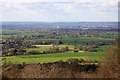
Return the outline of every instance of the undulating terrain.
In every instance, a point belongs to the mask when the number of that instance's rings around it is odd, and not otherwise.
[[[66,22],[68,23],[62,22],[53,22],[55,23],[49,22],[4,22],[2,25],[2,32],[1,41],[2,49],[0,52],[2,61],[2,65],[3,71],[2,69],[3,78],[99,78],[97,77],[106,78],[110,77],[113,78],[118,78],[119,76],[119,67],[120,67],[117,61],[118,61],[119,53],[119,48],[117,45],[119,44],[118,31],[117,23],[115,22]]]

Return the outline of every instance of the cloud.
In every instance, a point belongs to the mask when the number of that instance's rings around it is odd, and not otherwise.
[[[69,3],[68,0],[28,0],[30,1],[26,0],[2,0],[2,2],[0,4],[1,5],[3,6],[0,6],[1,7],[4,9],[7,8],[5,9],[9,8],[7,9],[12,8],[17,8],[21,7],[23,8],[22,6],[32,8],[30,9],[34,9],[36,10],[38,8],[51,8],[60,10],[64,8],[64,9],[68,10],[67,9],[79,8],[77,9],[82,8],[90,8],[88,9],[92,8],[96,8],[96,10],[101,9],[99,8],[106,9],[110,8],[114,9],[117,8],[118,4],[118,0],[69,0]],[[68,2],[65,2],[66,1]]]
[[[56,21],[57,20],[74,20],[78,21],[83,19],[84,20],[91,20],[93,16],[94,19],[97,18],[101,20],[106,18],[110,18],[110,20],[116,20],[118,7],[118,0],[28,0],[2,0],[0,3],[0,10],[2,11],[3,19],[4,20],[37,20],[43,20],[47,21],[52,20]],[[105,17],[101,19],[100,17]],[[21,17],[18,17],[19,16]]]
[[[5,3],[3,2],[16,3],[27,3],[40,2],[73,2],[75,0],[1,0],[0,2]]]

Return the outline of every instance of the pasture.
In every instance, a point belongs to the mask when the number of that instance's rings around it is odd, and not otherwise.
[[[77,44],[75,43],[79,44],[90,43],[100,42],[99,41],[106,43],[112,42],[114,39],[108,38],[94,37],[85,37],[71,38],[69,36],[69,38],[55,39],[30,39],[25,41],[34,42],[48,42],[53,41],[51,42],[58,41],[62,41],[64,45],[65,44]]]
[[[97,61],[102,60],[103,55],[104,57],[105,52],[76,52],[78,53],[72,52],[65,52],[63,53],[59,53],[47,54],[43,54],[29,55],[24,55],[16,56],[2,57],[2,60],[3,64],[8,63],[6,64],[12,63],[16,64],[25,62],[26,63],[28,64],[33,63],[46,63],[58,61],[62,60],[65,61],[71,58],[74,58],[88,60],[99,60]]]
[[[46,51],[51,49],[49,48],[53,48],[53,45],[33,45],[37,47],[35,48],[28,48],[24,49],[28,52],[33,51]],[[69,49],[72,50],[74,49],[74,45],[55,45],[55,47],[63,48],[67,46],[68,46]]]
[[[35,31],[25,30],[13,29],[2,29],[2,33],[3,37],[14,36],[26,36],[37,35],[41,33]]]
[[[24,49],[28,52],[33,51],[46,51],[50,49],[52,47],[50,46],[39,46],[35,48],[30,48]]]
[[[99,61],[103,59],[102,58],[104,55],[106,51],[107,46],[106,48],[106,46],[101,46],[95,49],[99,51],[100,52],[76,52],[76,53],[71,51],[69,52],[54,53],[48,54],[40,54],[28,55],[12,56],[6,57],[2,57],[3,64],[7,63],[6,64],[12,63],[16,64],[18,63],[22,63],[24,62],[28,64],[35,63],[47,63],[52,62],[59,61],[61,60],[66,61],[71,58],[74,58],[88,60],[95,60]],[[37,48],[30,48],[24,49],[28,52],[33,51],[35,50],[36,51],[46,51],[53,47],[53,45],[37,45],[36,44]],[[62,47],[60,48],[67,46],[71,49],[75,48],[74,47],[73,45],[57,45],[57,47]]]

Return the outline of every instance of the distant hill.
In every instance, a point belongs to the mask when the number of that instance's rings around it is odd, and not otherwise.
[[[32,26],[36,27],[40,27],[43,26],[41,27],[45,26],[43,27],[48,26],[46,27],[50,26],[48,27],[53,26],[58,26],[62,27],[60,26],[65,27],[69,27],[82,26],[118,26],[118,23],[116,22],[2,22],[2,26],[4,27],[5,26],[9,26],[10,28],[10,26],[14,27],[17,26],[15,27],[19,26],[23,27],[21,26],[29,26],[33,27]]]

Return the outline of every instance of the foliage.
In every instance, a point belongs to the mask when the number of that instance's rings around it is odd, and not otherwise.
[[[99,75],[98,76],[102,78],[118,78],[120,74],[120,65],[118,61],[119,57],[117,56],[120,54],[120,50],[118,46],[118,44],[113,44],[115,45],[111,45],[108,50],[106,55],[105,56],[103,60],[103,63],[102,63],[98,73]]]

